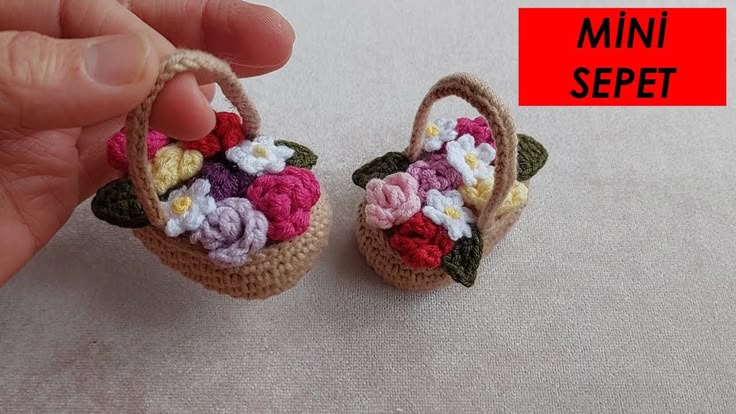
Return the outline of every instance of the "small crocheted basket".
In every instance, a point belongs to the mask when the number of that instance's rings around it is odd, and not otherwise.
[[[129,114],[125,128],[108,140],[108,161],[126,175],[100,189],[92,201],[92,210],[97,217],[119,227],[132,228],[135,236],[165,264],[209,289],[238,298],[261,299],[275,295],[292,287],[313,267],[327,243],[331,222],[331,211],[327,197],[311,170],[318,157],[304,145],[260,135],[260,116],[245,93],[239,80],[227,64],[203,52],[181,50],[172,55],[164,64],[154,89],[142,104]],[[224,112],[216,113],[216,128],[208,135],[195,142],[178,142],[148,127],[152,104],[165,84],[177,74],[190,71],[207,73],[219,84],[224,94],[237,109],[238,114]]]
[[[444,287],[456,282],[468,287],[474,285],[481,258],[489,254],[497,242],[507,234],[527,204],[529,179],[543,167],[547,159],[547,153],[543,146],[529,136],[516,133],[514,123],[507,108],[488,86],[470,74],[459,73],[442,78],[430,90],[421,104],[415,117],[410,144],[404,152],[391,152],[369,162],[354,172],[352,182],[366,190],[366,196],[359,208],[357,226],[358,245],[368,264],[389,283],[399,288],[414,291],[425,291]],[[451,95],[458,96],[472,105],[483,116],[475,118],[441,119],[428,124],[431,107],[438,100]]]

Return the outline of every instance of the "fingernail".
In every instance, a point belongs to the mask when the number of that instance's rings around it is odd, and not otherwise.
[[[148,42],[142,37],[138,35],[120,35],[108,37],[89,46],[86,53],[86,67],[89,75],[101,83],[114,86],[129,84],[139,80],[143,75],[151,48]]]

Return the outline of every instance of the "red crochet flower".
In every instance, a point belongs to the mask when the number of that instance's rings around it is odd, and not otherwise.
[[[187,149],[193,149],[202,153],[204,157],[211,157],[238,144],[244,139],[243,126],[239,116],[233,113],[225,112],[216,112],[216,125],[214,130],[206,136],[196,141],[181,142],[182,146]]]
[[[430,269],[440,266],[443,256],[450,252],[455,245],[444,228],[435,224],[420,212],[414,215],[406,222],[400,225],[396,229],[389,237],[389,241],[392,248],[397,251],[403,260],[409,267],[417,269]]]
[[[457,119],[457,124],[455,129],[459,137],[466,134],[472,135],[475,139],[475,145],[477,146],[483,143],[489,143],[494,148],[496,148],[496,144],[492,134],[492,132],[487,121],[484,117],[480,116],[474,119],[464,118]]]
[[[286,241],[304,233],[310,225],[310,211],[320,198],[320,186],[315,176],[310,170],[289,166],[277,174],[265,174],[257,178],[247,189],[247,197],[256,209],[262,212],[267,218],[269,223],[267,236],[270,241]]]

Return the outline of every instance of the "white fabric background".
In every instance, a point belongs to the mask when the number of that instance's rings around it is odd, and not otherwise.
[[[292,61],[282,71],[244,82],[263,115],[264,131],[308,143],[322,158],[316,171],[335,202],[335,217],[330,246],[316,269],[291,291],[264,302],[242,302],[213,294],[160,265],[130,234],[95,220],[85,202],[54,240],[0,292],[0,412],[408,412],[732,412],[736,406],[736,292],[734,262],[736,247],[736,119],[733,108],[518,108],[517,103],[517,6],[550,5],[550,1],[514,2],[415,0],[389,1],[272,0],[271,4],[291,20],[298,34]],[[482,264],[480,280],[471,291],[458,286],[430,294],[406,294],[383,285],[364,263],[354,243],[355,209],[363,192],[350,183],[350,173],[368,159],[406,146],[415,108],[430,85],[442,75],[459,70],[480,74],[510,104],[520,130],[536,137],[548,147],[551,161],[533,181],[530,205],[513,231]],[[693,2],[569,1],[562,6],[727,5],[726,0]],[[435,109],[435,115],[473,115],[468,105],[450,99]],[[736,66],[733,42],[728,46],[731,81]]]

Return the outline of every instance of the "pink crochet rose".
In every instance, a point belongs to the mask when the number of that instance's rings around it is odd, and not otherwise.
[[[369,226],[382,229],[388,229],[394,226],[405,222],[421,209],[421,201],[417,193],[418,185],[416,179],[407,173],[399,172],[388,176],[383,179],[372,179],[366,186],[366,205],[365,209],[366,221]]]
[[[255,208],[264,214],[269,222],[267,235],[269,240],[276,241],[287,241],[303,233],[309,228],[311,208],[317,203],[321,195],[319,182],[310,170],[288,166],[278,174],[265,174],[258,177],[247,189],[247,197]]]
[[[433,154],[428,156],[425,160],[420,160],[415,162],[408,167],[407,173],[414,177],[418,183],[418,188],[417,193],[423,203],[426,198],[426,193],[430,190],[435,189],[443,193],[446,191],[458,188],[462,183],[462,178],[459,172],[455,168],[450,165],[445,156],[437,154]]]
[[[124,128],[107,139],[107,158],[109,165],[118,170],[127,173],[128,171],[128,162],[126,152],[126,138]],[[148,158],[151,160],[159,149],[167,145],[169,140],[166,135],[154,130],[150,130],[147,136],[147,144]]]
[[[480,116],[474,119],[464,118],[457,119],[457,124],[455,129],[459,136],[469,134],[475,138],[475,145],[477,146],[483,143],[489,143],[495,150],[496,144],[492,134],[492,132],[487,121],[484,117]]]

